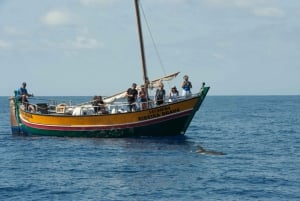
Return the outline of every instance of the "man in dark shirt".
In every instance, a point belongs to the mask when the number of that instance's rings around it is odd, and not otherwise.
[[[136,89],[136,85],[137,87],[136,83],[133,83],[131,89],[130,87],[127,91],[126,97],[127,96],[128,103],[128,107],[130,112],[136,111],[136,103],[138,92]]]
[[[156,105],[160,105],[164,103],[165,101],[165,95],[166,93],[164,88],[164,84],[162,82],[161,84],[160,82],[159,87],[156,91],[155,98]]]

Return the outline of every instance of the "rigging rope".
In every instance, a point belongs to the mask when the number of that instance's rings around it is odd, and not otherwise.
[[[155,43],[153,36],[151,32],[150,27],[145,14],[143,7],[140,1],[140,8],[141,8],[144,19],[147,26],[148,31],[150,35],[154,48],[160,64],[164,74],[166,77],[166,74],[164,66],[162,60],[158,51],[158,49]]]

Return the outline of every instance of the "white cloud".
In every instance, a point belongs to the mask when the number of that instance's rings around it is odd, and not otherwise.
[[[211,6],[222,7],[227,6],[225,7],[229,6],[233,6],[236,5],[236,0],[205,0],[205,2],[206,4]],[[246,0],[242,0],[244,3],[248,1]]]
[[[148,0],[149,2],[158,3],[156,2],[161,3],[165,3],[169,4],[170,3],[175,4],[173,3],[177,4],[180,3],[178,4],[184,3],[188,3],[191,1],[189,0],[158,0],[154,1],[152,0]]]
[[[42,20],[45,24],[53,26],[63,25],[67,25],[71,23],[71,18],[69,14],[65,12],[57,10],[52,10],[45,15]]]
[[[252,8],[256,6],[263,5],[269,5],[273,3],[275,1],[271,0],[204,0],[204,2],[208,5],[218,7],[233,7],[248,8]]]
[[[16,27],[7,26],[3,28],[4,32],[5,33],[11,35],[16,35],[20,34],[20,31],[15,28]]]
[[[79,36],[73,40],[69,41],[68,40],[65,44],[67,48],[68,47],[72,49],[92,49],[100,47],[102,47],[102,43],[101,45],[96,39],[84,37],[83,36]]]
[[[67,56],[69,56],[73,57],[78,55],[80,50],[94,49],[103,47],[103,44],[93,38],[90,38],[82,36],[79,36],[72,40],[69,40],[59,45],[58,44],[59,48],[63,49],[63,53]]]
[[[119,1],[120,2],[122,1],[120,0],[80,0],[80,3],[85,6],[89,6],[100,5],[104,6],[107,5],[111,5]]]
[[[227,7],[246,9],[253,13],[255,16],[266,17],[282,17],[286,14],[285,13],[282,9],[276,8],[278,6],[278,2],[277,2],[273,0],[204,0],[205,4],[209,6],[220,8],[229,8]]]
[[[235,5],[239,7],[251,7],[255,1],[253,0],[235,0],[234,2],[234,6]]]
[[[271,17],[283,17],[285,15],[284,11],[277,8],[273,8],[269,7],[271,8],[257,8],[253,10],[253,11],[256,16]]]
[[[42,43],[48,47],[55,49],[57,48],[62,49],[64,49],[70,51],[74,51],[82,49],[94,49],[103,47],[103,44],[96,40],[97,39],[87,37],[85,36],[77,36],[77,37],[71,40],[68,40],[64,42],[59,42],[46,39],[42,40]]]
[[[217,59],[220,59],[221,60],[225,58],[226,57],[222,54],[218,53],[213,53],[212,56]]]
[[[87,6],[98,6],[96,5],[103,6],[108,6],[113,5],[117,3],[123,2],[125,0],[79,0],[82,5]],[[189,3],[192,1],[190,0],[154,0],[156,1],[150,0],[143,0],[143,1],[151,3],[156,4],[162,3],[172,5],[176,4]],[[132,2],[128,2],[133,4],[133,0]]]
[[[11,46],[13,45],[9,42],[2,40],[0,40],[0,49],[5,49],[13,47]]]

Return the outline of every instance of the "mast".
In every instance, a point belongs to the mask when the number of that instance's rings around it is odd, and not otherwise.
[[[145,56],[144,46],[143,39],[142,29],[140,17],[139,6],[139,0],[134,0],[135,2],[136,15],[137,21],[138,31],[140,46],[141,55],[142,63],[143,73],[144,85],[146,94],[146,98],[148,98],[148,89],[149,79],[147,73],[146,63]]]

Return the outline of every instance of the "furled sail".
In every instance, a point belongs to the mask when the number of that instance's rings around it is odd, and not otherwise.
[[[111,103],[119,99],[127,97],[126,96],[127,91],[125,91],[120,93],[119,93],[109,97],[104,98],[103,102],[107,104]]]
[[[169,81],[175,78],[180,72],[176,72],[176,73],[171,74],[158,79],[157,79],[150,81],[150,85],[149,87],[150,89],[154,88],[158,88],[159,84],[164,81]]]
[[[175,78],[180,72],[176,72],[176,73],[171,74],[154,80],[150,81],[149,87],[150,89],[157,88],[161,82],[165,81],[169,81]],[[105,104],[111,103],[119,99],[127,97],[126,96],[127,91],[124,91],[109,97],[107,97],[103,100]],[[140,89],[141,87],[141,85],[137,86],[137,89]]]

